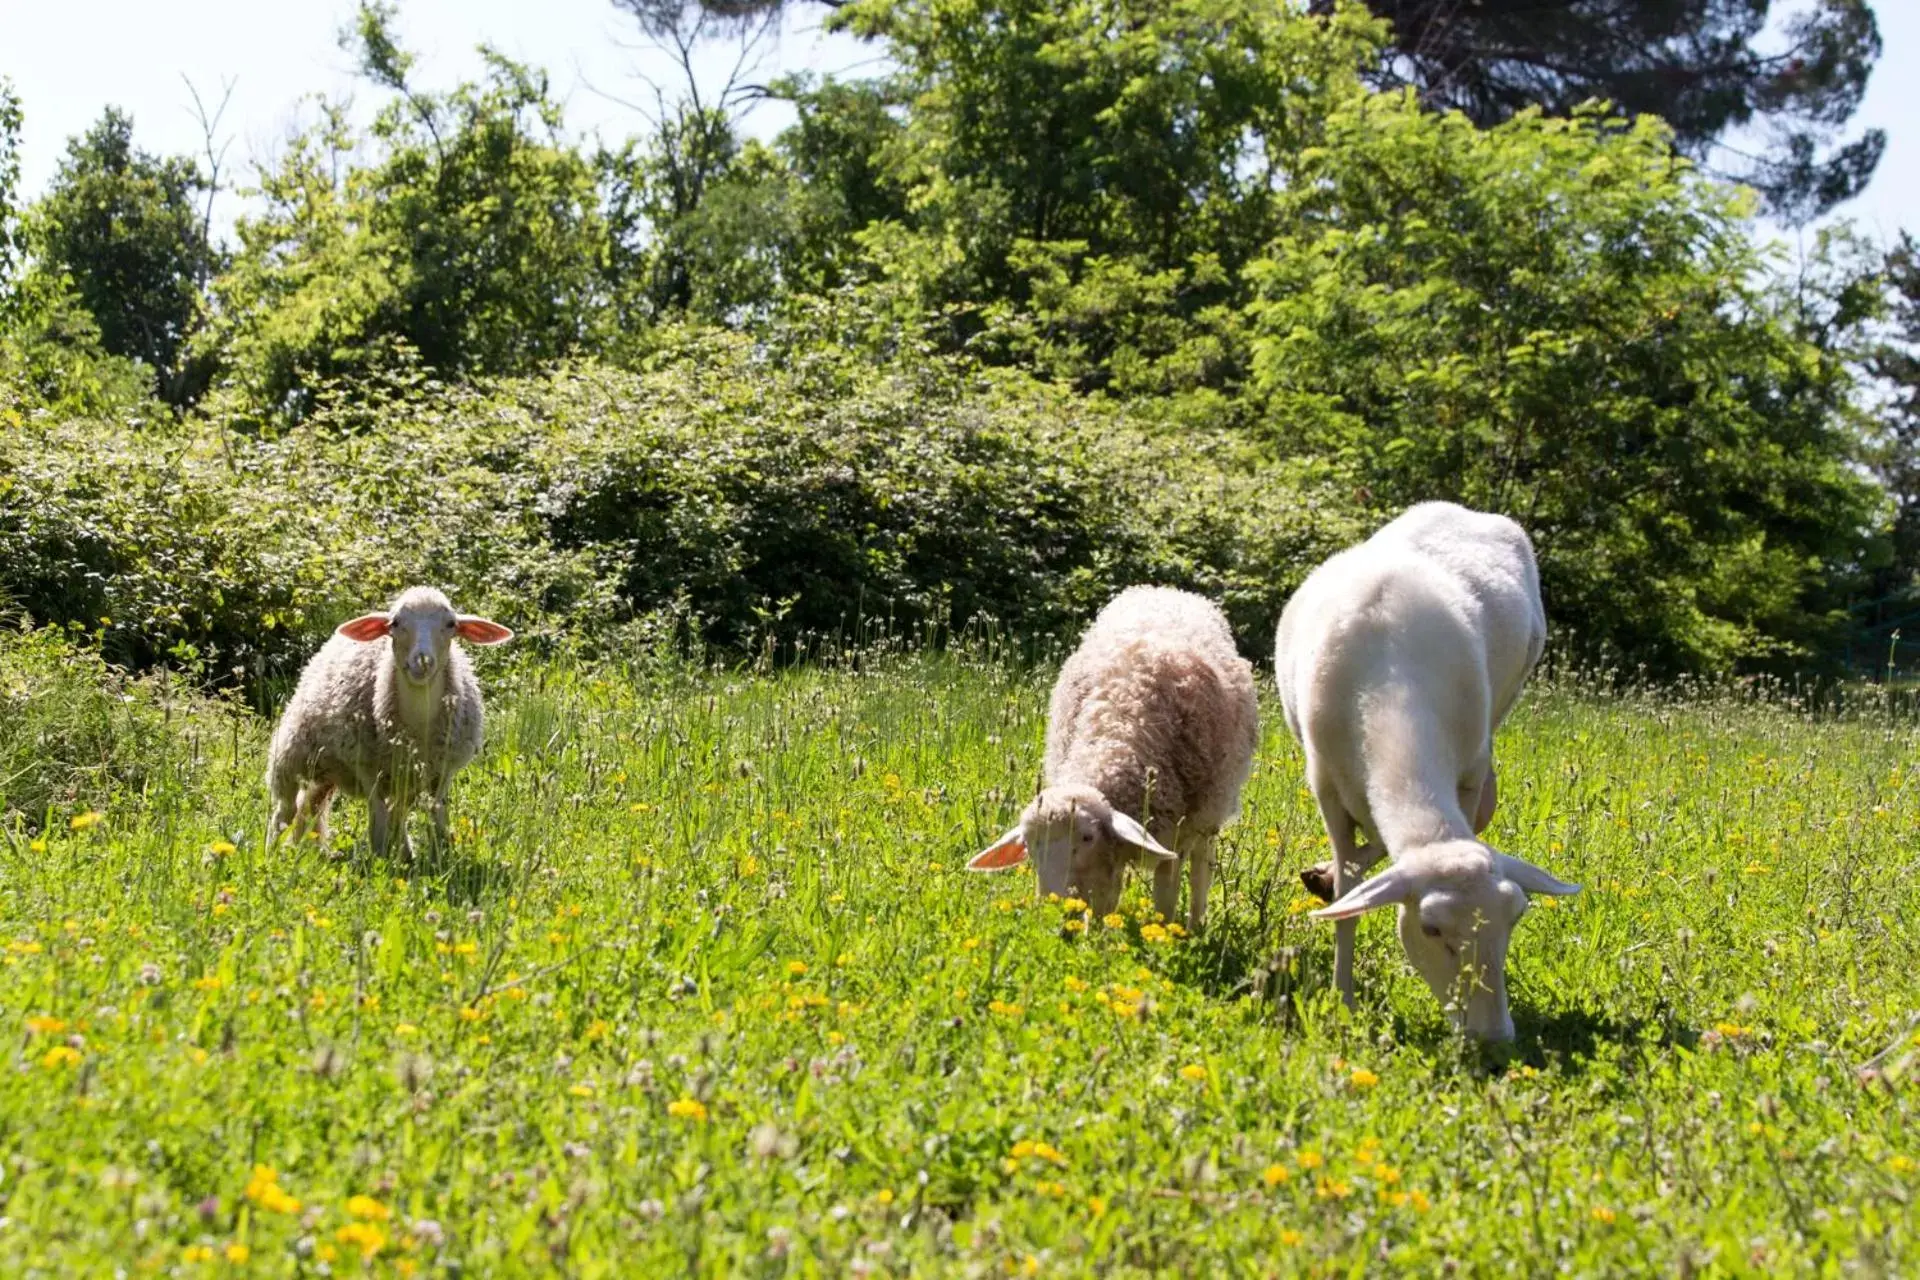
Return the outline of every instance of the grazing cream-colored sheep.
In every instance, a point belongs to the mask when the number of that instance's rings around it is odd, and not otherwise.
[[[1217,832],[1236,816],[1257,741],[1257,704],[1252,667],[1238,655],[1226,620],[1217,607],[1196,595],[1168,588],[1136,587],[1123,591],[1104,608],[1062,668],[1052,694],[1041,791],[1013,828],[967,864],[974,870],[1001,870],[1033,858],[1040,893],[1079,894],[1101,916],[1117,908],[1124,868],[1144,854],[1154,860],[1154,901],[1163,918],[1176,918],[1181,856],[1189,863],[1189,926],[1198,931],[1204,920]]]
[[[1399,906],[1399,934],[1408,957],[1462,1029],[1479,1038],[1501,1040],[1514,1036],[1505,983],[1505,960],[1513,928],[1528,906],[1528,893],[1571,894],[1579,889],[1518,858],[1495,852],[1477,838],[1495,811],[1492,735],[1510,710],[1545,644],[1545,622],[1532,543],[1513,520],[1438,502],[1414,506],[1365,542],[1332,557],[1313,572],[1285,607],[1276,643],[1276,671],[1289,728],[1306,750],[1306,774],[1333,846],[1333,863],[1302,874],[1307,887],[1334,899],[1313,917],[1336,921],[1335,983],[1350,1005],[1355,917],[1378,907]],[[1348,875],[1362,873],[1385,855],[1392,867],[1355,887]]]
[[[368,799],[370,844],[377,855],[386,853],[391,825],[399,828],[403,848],[407,848],[406,817],[416,799],[429,799],[435,830],[443,842],[447,835],[447,793],[452,776],[478,753],[483,734],[483,703],[479,684],[456,637],[481,646],[503,643],[513,635],[508,628],[483,618],[456,614],[445,594],[431,588],[413,587],[399,595],[389,612],[364,615],[341,625],[307,664],[272,739],[267,783],[273,807],[269,839],[291,825],[296,842],[313,823],[324,843],[330,804],[338,791]]]

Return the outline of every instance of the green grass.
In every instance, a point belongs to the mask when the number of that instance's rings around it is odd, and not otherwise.
[[[1520,925],[1510,972],[1519,1040],[1510,1055],[1484,1056],[1453,1040],[1382,915],[1361,925],[1358,1014],[1328,996],[1329,931],[1303,918],[1293,873],[1325,849],[1291,745],[1274,710],[1203,939],[1147,941],[1136,879],[1125,926],[1070,931],[1027,876],[970,877],[961,862],[1009,821],[1035,784],[1047,677],[983,661],[894,658],[773,678],[484,663],[492,694],[489,749],[456,785],[454,850],[413,865],[262,849],[264,725],[209,711],[169,713],[162,733],[86,735],[154,758],[76,771],[44,831],[19,819],[0,846],[0,1008],[14,1051],[0,1078],[0,1273],[13,1274],[743,1274],[1432,1274],[1451,1261],[1461,1274],[1910,1274],[1920,1266],[1912,1057],[1920,984],[1911,724],[1884,711],[1812,716],[1783,699],[1617,697],[1537,686],[1499,742],[1503,802],[1491,839],[1587,886]],[[364,835],[364,809],[347,804],[336,837],[344,850]],[[0,727],[0,759],[23,756],[18,719]],[[32,732],[58,748],[44,694]]]

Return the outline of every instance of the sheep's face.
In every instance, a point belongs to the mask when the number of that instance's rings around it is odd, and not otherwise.
[[[1078,787],[1055,787],[1041,792],[1023,815],[1021,824],[1040,893],[1084,898],[1098,915],[1109,913],[1117,907],[1121,890],[1122,859],[1113,830],[1113,810],[1097,790]]]
[[[459,624],[458,616],[444,596],[435,593],[404,596],[390,616],[390,634],[395,662],[408,680],[415,685],[428,685],[445,669]]]
[[[1433,877],[1419,898],[1400,904],[1399,931],[1406,954],[1457,1025],[1468,1034],[1482,1040],[1510,1041],[1514,1033],[1506,992],[1504,965],[1513,928],[1528,907],[1526,894],[1510,880],[1489,871],[1465,870]]]
[[[409,682],[417,686],[431,685],[445,669],[456,637],[481,645],[502,643],[512,637],[510,629],[483,618],[456,614],[446,596],[435,589],[416,587],[404,592],[386,614],[369,614],[340,625],[337,633],[359,642],[371,642],[383,637],[389,638],[395,665]]]
[[[1144,853],[1157,858],[1177,859],[1178,855],[1160,844],[1134,818],[1115,810],[1098,791],[1084,786],[1061,786],[1044,789],[1023,814],[1019,824],[969,861],[968,868],[975,871],[1003,871],[1030,859],[1034,863],[1039,894],[1083,898],[1095,913],[1105,915],[1117,909],[1125,865]]]
[[[1529,893],[1572,894],[1580,889],[1524,861],[1495,852],[1477,840],[1455,840],[1412,850],[1398,857],[1390,868],[1350,890],[1336,902],[1313,913],[1316,918],[1342,921],[1386,905],[1399,906],[1399,931],[1406,954],[1462,1031],[1482,1040],[1510,1040],[1515,1032],[1507,1001],[1504,966],[1513,928],[1527,909]]]

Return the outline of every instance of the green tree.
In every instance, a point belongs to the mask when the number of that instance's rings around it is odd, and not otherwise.
[[[1891,532],[1892,554],[1890,572],[1881,584],[1885,593],[1907,595],[1920,585],[1920,244],[1910,232],[1905,232],[1885,256],[1884,268],[1891,322],[1887,333],[1870,354],[1870,368],[1886,389],[1886,399],[1878,416],[1879,435],[1875,457],[1875,471],[1894,503],[1895,515]]]
[[[836,23],[887,43],[898,69],[886,91],[906,115],[899,134],[843,172],[882,175],[909,214],[892,224],[871,223],[866,248],[878,274],[910,280],[929,310],[956,313],[948,340],[1037,365],[1084,388],[1131,392],[1233,384],[1240,368],[1229,315],[1245,300],[1239,269],[1277,232],[1275,197],[1296,152],[1312,145],[1331,102],[1364,91],[1357,73],[1377,46],[1377,27],[1354,7],[1325,22],[1252,0],[1131,0],[1062,7],[1036,0],[861,0],[836,14]]]
[[[321,123],[295,140],[259,184],[265,211],[240,221],[237,259],[218,285],[222,316],[214,342],[233,357],[236,379],[257,404],[277,411],[302,413],[317,383],[411,357],[450,375],[522,372],[583,349],[604,301],[605,223],[598,204],[594,166],[561,135],[561,113],[544,76],[485,48],[486,77],[441,94],[419,90],[409,79],[411,60],[390,35],[391,9],[368,5],[346,37],[368,78],[392,93],[363,148],[340,107],[323,107]]]
[[[33,209],[29,231],[35,270],[63,280],[93,318],[106,352],[143,362],[153,371],[157,393],[175,406],[189,402],[204,387],[204,371],[187,358],[186,345],[198,322],[204,286],[219,259],[196,204],[207,186],[196,162],[183,157],[159,158],[134,146],[132,117],[111,107],[84,136],[71,140],[46,197]]]
[[[1858,107],[1882,47],[1876,21],[1867,0],[1475,0],[1366,0],[1371,10],[1391,23],[1393,37],[1378,78],[1417,87],[1428,107],[1461,110],[1478,124],[1496,124],[1533,105],[1558,116],[1591,99],[1609,100],[1626,115],[1655,114],[1666,120],[1680,149],[1761,191],[1776,215],[1802,222],[1857,194],[1868,182],[1884,149],[1885,133],[1874,129],[1841,143],[1840,131]],[[1332,0],[1315,0],[1314,8],[1332,11]]]
[[[20,263],[22,244],[19,222],[18,187],[20,174],[19,141],[24,120],[19,99],[9,79],[0,76],[0,323],[4,322],[4,304],[8,300]]]
[[[1558,115],[1594,98],[1611,102],[1626,115],[1658,114],[1669,122],[1677,145],[1696,159],[1711,158],[1723,175],[1761,190],[1776,216],[1801,223],[1858,194],[1869,181],[1885,148],[1885,132],[1875,129],[1842,141],[1843,127],[1856,111],[1883,46],[1869,0],[1441,0],[1363,0],[1391,29],[1370,77],[1381,87],[1415,86],[1429,107],[1461,110],[1477,123],[1491,126],[1532,105]],[[722,25],[765,21],[797,0],[702,0],[699,9]],[[1331,18],[1352,0],[1307,0],[1310,13]],[[679,10],[684,0],[616,0],[625,7]],[[874,6],[866,0],[811,0],[833,13]],[[1060,11],[1068,19],[1098,21],[1100,6],[1074,5]]]
[[[1769,292],[1739,196],[1694,174],[1653,117],[1630,124],[1591,111],[1549,120],[1530,110],[1491,130],[1419,110],[1411,92],[1359,98],[1340,108],[1282,196],[1289,228],[1253,270],[1263,297],[1253,309],[1254,386],[1266,434],[1283,453],[1337,458],[1351,465],[1381,509],[1440,496],[1515,515],[1537,536],[1551,611],[1582,645],[1637,657],[1664,671],[1829,653],[1845,594],[1868,566],[1879,495],[1863,475],[1843,343],[1813,341],[1791,304]]]

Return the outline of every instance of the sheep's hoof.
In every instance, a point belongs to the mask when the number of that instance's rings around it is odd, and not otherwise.
[[[1333,864],[1329,861],[1303,869],[1300,874],[1301,882],[1308,892],[1325,902],[1331,902],[1334,896],[1333,885]]]

